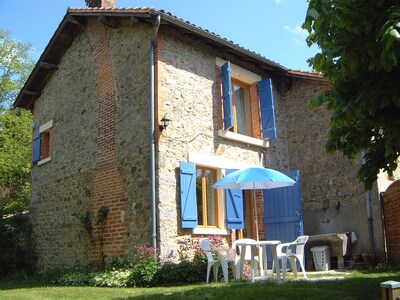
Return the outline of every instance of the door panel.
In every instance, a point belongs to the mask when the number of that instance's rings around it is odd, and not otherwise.
[[[264,195],[264,218],[263,218],[267,240],[279,240],[282,242],[290,242],[295,240],[299,236],[304,234],[303,222],[302,201],[300,186],[300,171],[298,170],[285,172],[284,173],[297,182],[293,186],[273,189],[263,191]],[[269,252],[268,263],[269,267],[271,266],[272,262],[271,256]]]

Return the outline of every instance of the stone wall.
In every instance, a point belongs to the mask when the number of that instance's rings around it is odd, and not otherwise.
[[[57,70],[48,81],[41,94],[35,103],[34,113],[35,133],[38,133],[39,126],[53,119],[54,144],[51,161],[45,164],[32,167],[31,183],[30,207],[33,225],[33,235],[35,242],[39,268],[44,269],[54,266],[87,263],[87,249],[89,241],[83,226],[76,215],[88,210],[92,191],[95,162],[94,158],[97,154],[97,132],[98,106],[95,95],[95,80],[93,72],[93,60],[91,54],[90,45],[85,29],[76,38],[73,45],[67,52],[59,65]]]
[[[219,53],[212,47],[169,27],[161,26],[158,36],[156,75],[157,97],[156,121],[160,120],[166,112],[172,121],[166,130],[157,132],[157,164],[158,238],[162,259],[177,260],[180,250],[202,235],[193,235],[192,230],[182,229],[180,215],[179,161],[188,161],[188,154],[194,153],[281,170],[301,169],[305,232],[309,234],[350,231],[355,231],[359,238],[358,250],[368,248],[368,227],[366,216],[365,193],[355,177],[359,163],[345,161],[338,155],[328,155],[323,151],[329,124],[329,114],[324,109],[310,110],[306,103],[326,86],[320,82],[293,78],[291,82],[280,76],[259,70],[255,65],[240,60],[227,53]],[[135,24],[129,21],[123,22],[118,29],[109,28],[93,19],[81,31],[62,59],[57,70],[48,81],[35,105],[34,114],[37,134],[40,125],[53,120],[54,143],[50,162],[32,168],[31,210],[40,269],[44,269],[59,265],[85,264],[95,259],[100,250],[89,237],[77,215],[90,210],[93,218],[100,206],[106,205],[110,210],[104,233],[95,228],[95,234],[104,239],[103,257],[97,257],[100,261],[116,255],[125,254],[132,256],[137,245],[151,240],[152,226],[151,211],[150,162],[150,95],[149,48],[154,28],[147,24]],[[219,97],[216,73],[216,57],[220,57],[257,74],[264,78],[273,77],[275,109],[278,137],[270,142],[269,148],[262,148],[221,138],[217,133],[220,128],[221,101]],[[375,240],[378,250],[383,248],[379,238],[381,232],[377,198],[372,194]],[[225,238],[231,238],[228,231]]]
[[[134,24],[128,21],[116,29],[109,28],[94,20],[89,20],[88,26],[81,30],[59,64],[58,69],[47,82],[40,97],[35,104],[34,115],[36,127],[34,133],[38,132],[39,126],[53,119],[54,144],[51,161],[32,168],[31,206],[34,235],[40,270],[60,265],[71,266],[78,264],[86,264],[91,260],[101,262],[98,238],[104,238],[104,259],[121,254],[132,255],[135,245],[151,241],[151,230],[149,146],[149,49],[152,27],[148,25]],[[96,212],[103,204],[110,209],[104,233],[100,233],[96,227]],[[98,239],[90,239],[79,218],[87,211],[91,211],[94,234]],[[95,59],[108,59],[110,68],[100,71]],[[99,171],[99,159],[103,161],[110,170]],[[110,94],[104,93],[105,88],[110,92],[108,84],[114,85],[113,97],[108,98]],[[113,101],[100,105],[101,97]],[[89,39],[88,28],[95,29]],[[132,35],[133,26],[136,34]],[[94,249],[92,240],[96,241]]]
[[[361,160],[351,161],[344,159],[340,153],[328,154],[324,151],[330,124],[330,114],[325,107],[310,109],[307,104],[314,96],[328,87],[320,82],[293,78],[292,88],[285,94],[284,99],[287,116],[287,132],[290,163],[290,169],[299,169],[301,173],[301,187],[303,200],[304,220],[305,233],[310,235],[339,232],[355,232],[359,240],[354,246],[353,252],[371,252],[371,243],[367,213],[366,196],[363,186],[357,179],[357,172],[360,166]],[[370,194],[373,214],[372,233],[377,253],[382,257],[383,251],[382,230],[380,216],[380,204],[377,192],[375,188]]]
[[[280,100],[280,94],[275,89],[276,113],[279,138],[271,142],[271,147],[266,149],[238,142],[231,141],[218,137],[217,130],[221,129],[218,123],[218,114],[221,110],[221,101],[218,96],[218,88],[215,68],[216,64],[216,57],[220,57],[264,77],[268,75],[262,73],[253,65],[247,64],[223,53],[218,53],[206,45],[179,33],[171,30],[166,31],[161,29],[159,34],[158,49],[159,56],[158,69],[158,121],[166,112],[172,121],[167,129],[163,131],[159,138],[158,153],[158,175],[160,240],[161,256],[167,259],[173,259],[177,257],[183,240],[202,237],[202,235],[193,235],[191,230],[181,228],[180,208],[179,161],[188,161],[188,153],[197,153],[262,166],[265,162],[272,168],[283,170],[288,168],[286,142],[285,116]]]
[[[150,147],[151,143],[150,124],[150,65],[149,58],[150,44],[153,33],[153,27],[148,24],[134,24],[130,21],[125,21],[119,29],[108,29],[109,42],[111,51],[118,98],[116,105],[116,127],[115,144],[119,162],[118,168],[125,184],[125,199],[128,203],[129,234],[126,238],[128,247],[127,254],[132,257],[138,244],[151,243],[152,226],[151,215],[151,186]]]

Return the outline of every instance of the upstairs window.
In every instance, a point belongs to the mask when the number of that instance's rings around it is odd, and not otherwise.
[[[33,145],[33,150],[32,163],[40,165],[45,163],[51,160],[53,149],[53,140],[54,132],[53,127],[53,123],[54,122],[50,121],[39,127],[39,133],[34,136]]]
[[[233,73],[231,63],[228,61],[221,66],[221,73],[223,112],[223,130],[230,131],[240,134],[257,138],[269,139],[276,138],[276,131],[272,83],[271,79],[257,80],[250,78],[246,84],[234,77],[240,77],[237,71]],[[241,68],[236,66],[240,73]]]
[[[250,90],[249,86],[239,82],[232,80],[233,100],[233,107],[234,125],[231,131],[241,134],[245,135],[252,136],[251,122],[250,103]]]

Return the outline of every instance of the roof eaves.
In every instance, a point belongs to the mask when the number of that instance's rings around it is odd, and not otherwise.
[[[67,11],[67,13],[62,20],[56,30],[46,47],[41,55],[24,85],[17,97],[13,105],[13,106],[17,107],[21,107],[25,108],[32,109],[32,102],[40,95],[39,91],[33,91],[29,90],[30,85],[34,80],[37,75],[40,71],[40,67],[42,62],[46,63],[46,58],[51,50],[53,46],[56,42],[56,38],[60,32],[64,29],[67,23],[70,16]],[[24,95],[31,95],[31,99],[25,100],[23,99]]]
[[[44,69],[43,65],[51,63],[58,64],[59,61],[48,61],[52,50],[57,43],[57,39],[59,35],[69,23],[75,23],[70,20],[75,17],[103,16],[118,17],[130,17],[153,18],[159,15],[166,21],[176,26],[187,30],[202,37],[210,40],[215,43],[229,48],[239,53],[269,66],[287,74],[289,70],[281,65],[245,48],[214,33],[197,26],[162,10],[157,10],[152,7],[139,7],[117,8],[72,8],[70,7],[50,40],[20,92],[15,101],[13,106],[31,109],[34,101],[40,94],[41,86],[35,90],[28,90],[32,86],[36,86],[33,82],[37,77],[44,76],[49,76],[49,72],[42,74],[38,74]],[[79,23],[76,28],[80,28]],[[46,79],[40,81],[44,83]],[[66,50],[69,46],[64,48]]]
[[[283,66],[260,55],[243,47],[216,34],[195,25],[187,21],[178,18],[169,13],[162,11],[157,10],[153,10],[149,13],[155,15],[160,15],[166,21],[183,28],[193,32],[203,37],[210,39],[215,42],[221,44],[234,50],[240,53],[250,57],[284,72],[289,70]]]
[[[324,78],[323,74],[321,73],[311,72],[296,70],[289,69],[287,72],[287,76],[292,77],[304,79],[314,80],[319,81],[323,81],[328,83],[328,80]]]
[[[49,72],[45,75],[40,74],[43,63],[48,63],[48,59],[52,50],[57,42],[57,37],[62,33],[64,29],[71,21],[75,17],[86,17],[99,15],[100,16],[116,16],[116,14],[120,17],[133,17],[150,18],[153,16],[148,13],[154,8],[143,7],[143,8],[134,7],[136,8],[113,9],[97,8],[68,8],[66,13],[40,57],[13,104],[16,107],[21,107],[29,109],[33,109],[33,103],[40,95],[41,86],[38,90],[30,90],[31,86],[35,86],[32,82],[39,76],[49,76]],[[46,80],[42,80],[43,83]]]
[[[137,14],[136,16],[145,17],[151,17],[150,12],[156,9],[152,7],[138,7],[116,8],[77,8],[69,7],[67,12],[74,15],[85,16],[94,16],[96,15],[118,17],[133,17]]]

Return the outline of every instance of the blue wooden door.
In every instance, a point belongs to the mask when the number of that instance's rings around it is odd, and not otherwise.
[[[284,172],[284,173],[297,182],[293,186],[273,189],[263,191],[264,197],[264,216],[263,220],[265,228],[266,240],[279,240],[282,242],[290,242],[295,240],[299,236],[304,234],[303,222],[302,201],[300,186],[300,171],[299,170]],[[272,259],[268,259],[269,266]]]

